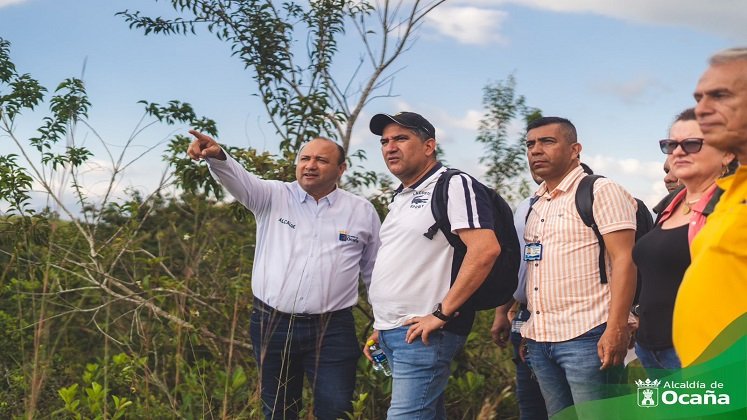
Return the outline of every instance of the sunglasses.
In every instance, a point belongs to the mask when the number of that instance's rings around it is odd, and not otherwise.
[[[659,141],[660,148],[663,154],[672,154],[677,147],[680,146],[685,154],[697,153],[702,149],[703,143],[703,138],[689,138],[679,141],[668,139],[664,139]]]

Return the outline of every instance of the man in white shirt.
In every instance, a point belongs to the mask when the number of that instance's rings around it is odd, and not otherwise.
[[[372,204],[362,198],[337,188],[337,183],[346,168],[344,149],[329,139],[317,138],[310,141],[299,152],[295,182],[264,180],[249,172],[231,157],[210,137],[192,130],[195,139],[188,149],[190,158],[206,160],[212,174],[234,197],[254,214],[257,226],[257,236],[252,276],[253,308],[249,327],[261,378],[261,395],[266,419],[296,419],[301,405],[304,372],[313,388],[315,416],[320,419],[344,418],[351,411],[357,361],[360,355],[351,308],[358,302],[358,279],[360,275],[368,288],[379,243],[380,220]]]
[[[430,201],[437,180],[446,169],[436,159],[435,129],[425,118],[413,112],[402,112],[395,115],[377,114],[370,122],[370,130],[380,137],[381,149],[387,167],[402,183],[395,194],[380,233],[382,243],[374,269],[369,295],[375,318],[373,340],[379,342],[391,364],[393,373],[391,405],[387,414],[387,420],[408,420],[418,418],[445,419],[444,392],[450,373],[451,360],[464,344],[473,323],[475,312],[461,307],[485,279],[501,250],[495,234],[489,196],[467,176],[453,176],[449,181],[447,212],[452,231],[467,247],[466,255],[458,270],[452,270],[454,250],[442,233],[436,234],[431,241],[424,234],[434,222]]]

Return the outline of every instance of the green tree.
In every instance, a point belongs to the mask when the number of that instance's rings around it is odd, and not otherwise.
[[[340,0],[298,1],[248,0],[172,0],[171,5],[179,16],[172,18],[142,16],[142,12],[125,10],[119,13],[132,28],[140,29],[146,34],[192,34],[202,27],[230,45],[231,50],[251,72],[269,120],[281,140],[281,149],[296,152],[303,142],[320,135],[339,139],[346,150],[349,145],[353,127],[363,107],[376,97],[391,95],[392,65],[413,43],[418,29],[426,15],[446,0],[384,0],[379,2]],[[360,41],[358,64],[354,72],[346,78],[335,68],[339,40],[353,29]]]
[[[480,162],[488,166],[486,177],[495,190],[510,202],[528,195],[530,187],[524,175],[527,169],[525,154],[524,136],[520,135],[514,140],[510,139],[510,130],[520,124],[521,132],[527,123],[542,116],[540,110],[526,105],[525,97],[516,93],[516,82],[514,76],[510,75],[505,81],[499,81],[487,84],[483,89],[483,104],[485,111],[480,121],[476,140],[484,145],[486,153],[480,158]]]
[[[0,38],[0,131],[20,152],[0,155],[0,200],[8,210],[0,219],[0,329],[7,339],[0,347],[0,377],[9,386],[0,388],[0,417],[48,417],[63,405],[69,414],[93,418],[120,417],[133,410],[132,418],[207,417],[209,413],[251,413],[255,404],[245,398],[254,383],[246,383],[244,371],[252,369],[252,363],[235,356],[235,349],[251,350],[248,337],[238,326],[238,319],[247,319],[249,276],[254,238],[252,220],[237,223],[226,206],[187,193],[179,199],[166,197],[164,190],[170,183],[166,175],[152,193],[131,192],[128,199],[116,201],[112,192],[130,164],[141,157],[129,158],[127,152],[136,135],[125,140],[119,155],[112,154],[106,144],[121,144],[98,138],[108,154],[110,180],[102,197],[89,197],[80,174],[92,152],[74,141],[82,126],[95,134],[87,119],[90,106],[82,80],[68,79],[59,84],[47,101],[49,109],[34,137],[22,140],[15,131],[23,112],[43,105],[47,90],[29,75],[18,72],[10,57],[10,43]],[[155,117],[138,125],[133,132],[142,135],[144,129],[160,120],[188,124],[215,135],[215,124],[209,119],[197,117],[190,105],[173,102],[166,106],[146,104],[146,116]],[[67,219],[46,211],[40,213],[31,207],[31,189],[35,184]],[[71,205],[60,195],[71,188],[77,204]],[[74,386],[79,380],[87,396],[81,401]]]

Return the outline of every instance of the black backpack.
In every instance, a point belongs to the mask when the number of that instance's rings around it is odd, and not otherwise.
[[[602,235],[599,230],[594,218],[593,211],[593,203],[594,199],[593,186],[597,179],[604,177],[600,175],[586,175],[580,182],[575,197],[575,202],[578,213],[585,225],[591,227],[598,241],[600,249],[599,254],[599,261],[600,279],[603,284],[608,282],[606,271],[606,266],[605,255],[606,249]],[[636,198],[637,205],[636,216],[636,229],[635,240],[637,241],[654,227],[654,221],[649,210],[641,200]],[[640,290],[641,280],[640,272],[638,271],[636,292],[634,302],[638,302],[638,295]]]
[[[462,264],[467,248],[458,236],[451,232],[451,226],[447,216],[448,186],[451,177],[455,175],[465,175],[471,178],[474,189],[483,189],[490,198],[494,223],[494,231],[498,239],[501,251],[490,272],[482,284],[465,303],[462,308],[473,310],[481,310],[492,309],[506,303],[512,298],[517,286],[521,252],[519,248],[518,238],[513,221],[513,216],[510,206],[494,190],[484,185],[469,175],[457,169],[447,169],[437,181],[431,199],[431,209],[435,222],[424,235],[431,240],[440,229],[454,250],[454,261],[451,274],[452,284]]]

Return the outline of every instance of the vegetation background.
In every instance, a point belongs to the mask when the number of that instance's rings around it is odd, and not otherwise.
[[[215,136],[219,130],[211,119],[196,115],[191,105],[175,99],[164,105],[143,101],[144,115],[125,144],[114,147],[98,135],[88,115],[91,106],[82,81],[72,77],[49,89],[13,65],[10,41],[0,39],[0,130],[21,152],[0,154],[0,199],[6,210],[0,220],[0,418],[153,418],[260,418],[257,371],[248,334],[255,232],[254,217],[240,206],[226,201],[223,190],[210,176],[205,164],[190,162],[185,153],[190,138],[180,134],[133,157],[128,148],[154,124],[173,125],[183,133],[188,126]],[[136,11],[122,11],[122,19],[145,34],[217,36],[227,42],[255,81],[281,147],[278,155],[230,147],[225,149],[251,171],[267,179],[294,180],[293,160],[302,143],[317,135],[330,136],[348,148],[352,129],[362,108],[378,95],[391,95],[392,65],[412,44],[422,18],[444,0],[372,3],[337,0],[280,3],[268,0],[172,0],[176,18],[147,17]],[[490,339],[491,311],[480,313],[463,352],[454,360],[446,398],[449,419],[517,418],[511,351],[496,347]],[[509,139],[508,127],[512,121],[536,118],[540,111],[525,105],[523,97],[515,92],[516,81],[511,77],[484,87],[484,114],[476,141],[486,146],[481,161],[489,167],[486,181],[511,201],[529,193],[523,169],[521,139]],[[384,419],[390,392],[390,379],[374,372],[364,357],[360,360],[352,419]],[[132,162],[147,153],[161,152],[170,169],[153,192],[132,191],[126,200],[115,200],[111,193]],[[342,187],[369,196],[383,218],[392,183],[388,176],[366,170],[363,152],[349,150],[349,168]],[[102,196],[90,195],[81,172],[93,152],[76,141],[82,131],[97,138],[107,154],[109,183]],[[352,81],[332,78],[337,36],[347,31],[357,31],[365,57]],[[15,129],[27,112],[47,108],[34,138],[18,138]],[[363,289],[355,312],[361,344],[372,328],[371,311]],[[42,191],[58,211],[32,208],[31,191]],[[62,190],[73,190],[77,206],[64,203]],[[306,389],[304,417],[313,418],[310,394]]]

